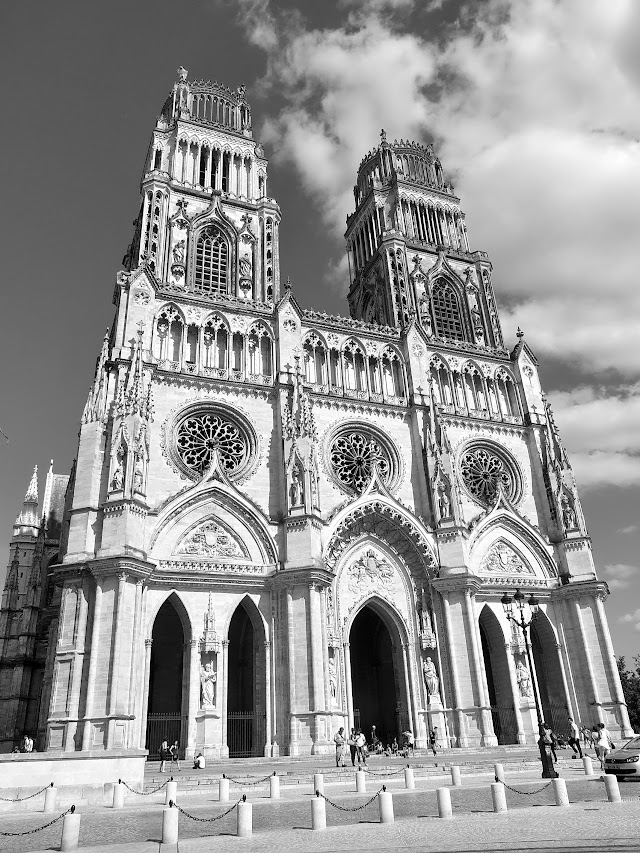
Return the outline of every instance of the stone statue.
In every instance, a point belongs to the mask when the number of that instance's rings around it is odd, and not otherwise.
[[[200,677],[201,681],[202,701],[202,707],[215,707],[215,684],[217,680],[217,675],[211,662],[207,662],[205,666],[201,666]]]
[[[521,660],[516,665],[516,676],[520,691],[522,697],[527,698],[531,696],[531,684],[530,675],[526,667]]]
[[[291,507],[301,506],[303,503],[303,485],[298,470],[294,469],[292,476],[292,480],[290,488],[290,497]]]
[[[143,487],[144,477],[142,467],[142,460],[138,458],[134,471],[134,491],[142,493]]]
[[[330,693],[332,700],[335,700],[337,696],[337,674],[335,658],[332,656],[330,656],[328,662],[329,683],[330,687]]]
[[[563,521],[564,525],[567,530],[574,530],[577,526],[576,514],[566,493],[563,492],[561,499],[562,513]]]
[[[173,256],[173,263],[177,265],[184,265],[185,255],[185,243],[184,239],[177,242],[173,248],[172,252]]]
[[[439,698],[439,679],[435,665],[430,657],[427,657],[423,662],[422,666],[425,685],[430,698]]]
[[[118,463],[114,471],[112,479],[111,486],[112,490],[122,490],[123,486],[123,471],[122,467],[120,463]]]
[[[447,519],[451,517],[451,501],[448,492],[447,486],[441,482],[438,486],[438,507],[441,520],[442,519]]]
[[[252,258],[248,255],[244,255],[239,259],[239,263],[240,279],[245,280],[252,281]]]

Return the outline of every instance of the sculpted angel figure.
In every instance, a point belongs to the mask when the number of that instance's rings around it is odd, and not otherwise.
[[[207,662],[205,666],[201,666],[201,670],[200,674],[202,695],[202,707],[215,707],[215,684],[217,679],[217,675],[211,662]]]

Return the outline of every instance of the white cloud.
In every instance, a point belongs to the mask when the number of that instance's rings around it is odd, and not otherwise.
[[[623,487],[640,485],[640,391],[639,386],[623,386],[617,389],[598,389],[588,386],[582,386],[572,391],[551,393],[549,397],[559,429],[565,443],[580,486],[589,489],[605,485]]]
[[[281,110],[264,124],[263,139],[273,143],[274,157],[293,163],[342,252],[345,216],[354,208],[351,190],[360,158],[376,143],[383,125],[390,136],[424,140],[433,134],[445,167],[452,172],[467,215],[471,245],[488,250],[494,263],[497,295],[510,298],[505,326],[522,325],[534,350],[565,360],[587,373],[614,371],[632,377],[640,370],[640,348],[628,345],[639,333],[637,224],[640,220],[640,9],[632,0],[493,0],[465,5],[448,31],[410,31],[413,0],[341,0],[344,20],[332,27],[314,29],[297,13],[279,11],[266,0],[238,0],[239,14],[251,41],[264,49],[268,58],[264,85],[285,101]],[[439,10],[442,0],[431,0],[422,10]]]
[[[626,526],[619,529],[617,531],[618,534],[630,534],[635,532],[639,529],[637,524],[633,524]]]
[[[618,563],[605,565],[601,574],[608,584],[611,590],[617,590],[627,588],[636,577],[639,571],[637,566],[627,564]]]
[[[625,624],[632,624],[635,630],[640,632],[640,609],[638,609],[632,613],[628,613],[618,618],[618,622]]]

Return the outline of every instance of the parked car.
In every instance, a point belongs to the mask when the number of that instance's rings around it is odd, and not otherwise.
[[[631,777],[635,776],[640,779],[640,736],[635,736],[621,746],[613,750],[606,756],[604,764],[606,773],[613,774],[619,777]]]

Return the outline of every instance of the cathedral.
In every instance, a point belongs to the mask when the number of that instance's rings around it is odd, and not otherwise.
[[[141,180],[141,200],[131,243],[114,283],[114,324],[102,343],[80,424],[77,458],[68,477],[48,471],[42,503],[35,471],[14,528],[0,619],[0,751],[8,752],[28,733],[39,750],[83,756],[112,753],[156,756],[161,740],[178,740],[188,758],[200,750],[207,758],[329,754],[338,727],[375,729],[384,743],[410,730],[423,748],[435,726],[443,748],[534,743],[537,739],[536,697],[552,728],[564,732],[568,715],[588,727],[601,720],[614,735],[631,733],[604,607],[608,586],[598,579],[572,468],[538,377],[538,361],[520,332],[512,349],[503,340],[487,252],[472,249],[461,204],[432,146],[382,136],[358,168],[345,236],[349,265],[348,318],[303,308],[279,268],[280,207],[269,194],[266,153],[254,136],[245,89],[192,81],[182,67],[152,131]],[[506,616],[501,598],[518,590],[540,602],[528,641]]]

